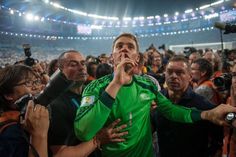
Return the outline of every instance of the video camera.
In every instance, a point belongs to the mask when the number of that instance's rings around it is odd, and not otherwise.
[[[219,29],[221,30],[225,30],[224,34],[235,33],[236,33],[236,25],[232,25],[227,23],[215,22],[214,26]]]
[[[165,44],[162,44],[162,45],[157,48],[159,49],[166,50],[166,48]]]
[[[44,90],[39,93],[40,94],[34,97],[30,94],[25,95],[16,101],[15,104],[17,108],[21,113],[21,115],[24,115],[26,110],[27,106],[29,100],[33,100],[35,104],[39,104],[44,106],[46,107],[56,98],[61,94],[67,90],[72,86],[74,85],[74,81],[70,80],[68,80],[64,74],[58,69],[51,77]]]
[[[192,54],[193,52],[197,52],[197,49],[193,47],[184,47],[184,51],[182,52],[186,55],[185,56],[189,57],[191,53]]]
[[[32,58],[31,57],[32,53],[31,55],[31,49],[30,44],[23,44],[22,46],[24,50],[25,56],[28,57],[24,60],[24,64],[28,66],[33,66],[36,62],[36,60]]]
[[[234,76],[230,73],[225,73],[220,76],[213,79],[213,82],[217,89],[217,90],[222,91],[228,90],[229,92],[232,82],[232,76]]]

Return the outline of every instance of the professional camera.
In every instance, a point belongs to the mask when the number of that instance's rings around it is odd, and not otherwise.
[[[230,73],[225,73],[220,76],[213,79],[213,82],[217,89],[217,90],[221,91],[230,90],[230,89],[232,82],[232,74]]]
[[[219,29],[221,30],[225,30],[224,34],[235,33],[236,33],[236,25],[232,25],[228,23],[215,22],[214,26]]]
[[[163,45],[159,46],[158,49],[166,50],[166,47],[164,43]]]
[[[31,57],[32,53],[31,55],[31,49],[29,48],[31,48],[29,44],[23,44],[22,47],[23,45],[24,52],[26,57],[27,57],[24,62],[25,65],[29,66],[33,66],[36,62],[36,60],[32,58]]]
[[[189,57],[191,53],[192,54],[193,52],[197,52],[197,49],[193,47],[184,47],[184,51],[182,52],[186,55],[185,56]]]
[[[26,95],[25,95],[16,101],[15,104],[18,110],[21,111],[21,114],[24,115],[27,105],[29,100],[32,100],[36,103],[34,104],[39,104],[45,106],[45,107],[47,106],[56,98],[61,94],[66,91],[72,86],[74,85],[74,81],[70,80],[68,80],[64,74],[58,69],[51,77],[44,90],[39,93],[40,94],[34,97],[31,95],[30,94]]]

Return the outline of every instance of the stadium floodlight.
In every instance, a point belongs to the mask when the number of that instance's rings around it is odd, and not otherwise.
[[[167,14],[162,15],[166,18],[167,16],[168,18],[168,14]]]
[[[103,27],[100,25],[91,25],[91,29],[101,30]]]
[[[150,16],[146,18],[148,19],[151,20],[149,19],[154,19],[154,16]]]
[[[202,5],[204,6],[199,7],[200,10],[208,8],[212,5],[208,4],[206,5]]]
[[[193,9],[189,9],[184,11],[186,12],[184,13],[192,13],[193,11]]]
[[[17,15],[22,16],[22,14],[20,13]]]
[[[14,14],[14,11],[12,10],[10,10],[10,14]]]
[[[178,16],[179,14],[179,12],[175,12],[175,16]]]
[[[214,13],[214,14],[205,15],[204,18],[205,19],[210,19],[214,18],[219,17],[219,14],[218,13]]]
[[[66,9],[71,12],[79,15],[87,16],[89,15],[85,12],[80,11],[71,9]]]
[[[30,13],[26,14],[26,16],[27,20],[32,21],[34,17],[33,14]]]
[[[131,21],[133,19],[130,17],[123,17],[123,20],[126,21]]]
[[[45,19],[43,16],[40,21],[43,22]]]
[[[210,4],[212,6],[220,4],[224,2],[224,0],[220,0],[215,2],[214,2]]]
[[[39,20],[39,16],[34,16],[34,20],[37,21]]]
[[[141,16],[137,19],[142,20],[146,19],[144,18],[146,17]]]
[[[49,0],[44,0],[45,3],[49,3]]]

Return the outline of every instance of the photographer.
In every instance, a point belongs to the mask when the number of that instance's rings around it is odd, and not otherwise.
[[[35,94],[38,92],[37,87],[41,83],[34,73],[31,68],[24,65],[15,65],[13,66],[9,66],[5,68],[0,70],[0,121],[0,152],[1,156],[8,157],[12,156],[23,157],[29,156],[30,157],[47,157],[47,134],[49,126],[49,119],[48,110],[44,106],[38,105],[34,105],[33,101],[29,101],[27,107],[25,116],[24,121],[20,121],[19,116],[20,112],[16,105],[14,104],[16,100],[27,94]]]
[[[236,144],[236,121],[234,120],[232,124],[234,126],[231,128],[225,128],[224,131],[224,142],[223,151],[223,155],[229,157],[235,157],[236,155],[236,148],[235,150]],[[228,99],[228,103],[232,106],[236,106],[236,63],[233,67],[232,72],[232,83],[230,97]]]

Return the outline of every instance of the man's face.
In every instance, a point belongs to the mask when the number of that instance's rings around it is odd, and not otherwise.
[[[182,61],[173,61],[169,62],[166,68],[165,77],[166,75],[166,81],[168,88],[169,89],[175,92],[184,92],[187,88],[190,82],[191,78],[190,73],[186,64]]]
[[[189,64],[191,64],[198,58],[197,54],[193,53],[194,54],[190,54],[189,59]]]
[[[215,57],[213,53],[214,52],[210,52],[210,50],[208,53],[207,51],[203,57],[205,59],[209,61],[212,65],[213,67],[215,64]]]
[[[153,59],[152,62],[153,66],[154,65],[160,66],[161,64],[161,57],[159,53],[155,52],[152,54]]]
[[[62,71],[66,76],[69,80],[72,80],[77,82],[84,83],[87,79],[88,76],[86,66],[84,57],[79,53],[75,52],[69,52],[71,53],[66,53],[64,57],[64,61],[62,69]]]
[[[201,77],[201,73],[199,69],[199,65],[195,63],[192,63],[191,66],[191,72],[192,80],[195,82],[199,81]]]
[[[125,36],[121,37],[115,42],[113,51],[112,55],[114,62],[114,66],[116,66],[120,63],[122,59],[127,58],[129,58],[133,60],[134,61],[138,62],[138,55],[139,57],[137,50],[137,46],[134,40],[128,37],[123,37]]]

